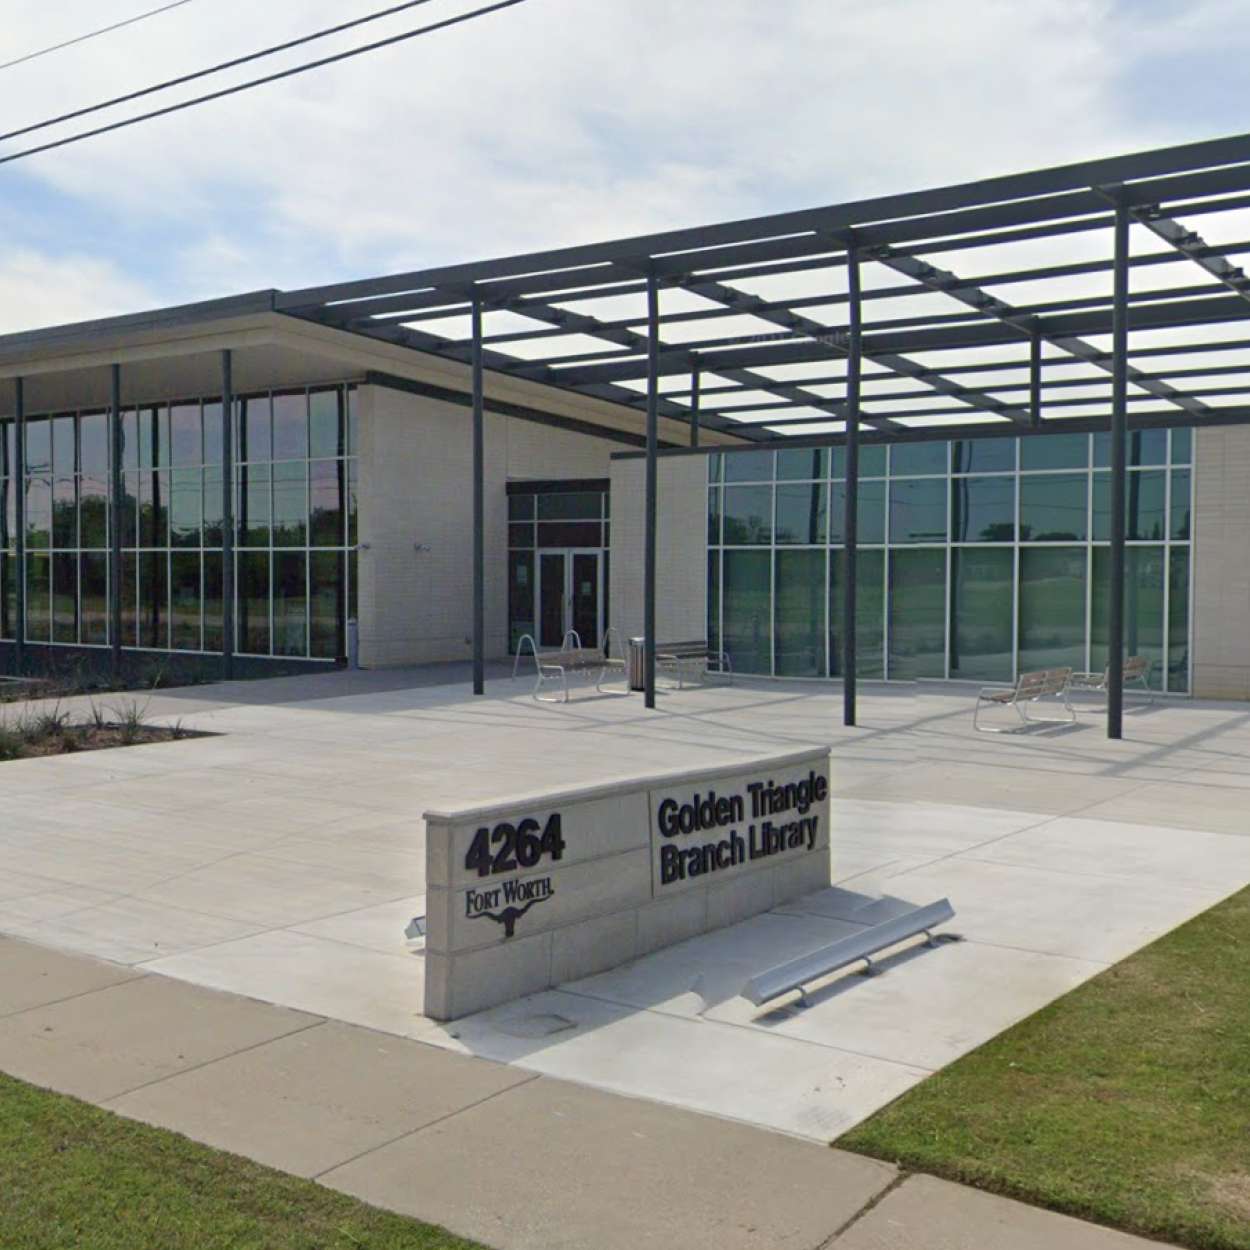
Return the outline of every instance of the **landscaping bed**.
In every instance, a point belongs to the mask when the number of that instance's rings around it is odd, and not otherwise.
[[[1205,1250],[1250,1250],[1250,890],[1244,890],[1065,996],[913,1089],[838,1141],[836,1145],[1122,1229]]]
[[[173,725],[151,725],[146,722],[146,706],[132,701],[111,706],[92,706],[86,715],[75,715],[62,709],[58,704],[29,704],[24,707],[13,703],[0,710],[0,762],[208,736],[188,729],[179,722]]]

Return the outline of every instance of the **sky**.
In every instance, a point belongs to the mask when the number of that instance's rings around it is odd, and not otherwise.
[[[271,287],[287,288],[812,206],[1250,130],[1243,69],[1250,46],[1250,6],[1233,0],[632,0],[528,0],[510,9],[367,56],[0,168],[0,333]],[[161,16],[0,72],[0,115],[14,128],[384,7],[386,0],[193,0]],[[157,0],[7,0],[0,62],[156,6]],[[170,101],[473,9],[470,0],[434,0],[416,9],[174,93]],[[72,132],[73,124],[0,145],[0,153]]]

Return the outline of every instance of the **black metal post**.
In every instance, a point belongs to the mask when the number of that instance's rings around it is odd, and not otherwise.
[[[1034,429],[1040,429],[1042,421],[1041,410],[1042,339],[1039,331],[1035,329],[1031,337],[1030,366],[1030,420]]]
[[[222,676],[226,681],[232,678],[234,670],[235,636],[235,527],[234,482],[235,478],[233,364],[231,348],[221,351],[222,391],[222,558],[223,562],[222,579],[223,607]]]
[[[24,380],[18,376],[14,381],[15,460],[13,481],[15,492],[15,551],[16,555],[14,643],[15,668],[18,675],[25,673],[26,643],[26,473]]]
[[[114,363],[110,368],[110,465],[109,476],[111,507],[109,562],[109,635],[111,647],[111,672],[114,682],[120,680],[122,664],[122,522],[124,509],[123,434],[121,411],[121,366]]]
[[[857,660],[856,653],[859,412],[862,362],[862,307],[858,249],[852,246],[847,253],[849,311],[846,402],[844,557],[842,667],[843,671],[843,724],[855,727],[857,718]]]
[[[481,297],[475,288],[472,300],[472,435],[473,459],[473,694],[484,695],[484,635],[485,627],[484,572],[484,414]]]
[[[696,366],[692,372],[691,411],[690,422],[691,426],[690,441],[690,446],[696,448],[700,445],[700,412],[701,370]]]
[[[647,709],[655,708],[656,686],[656,587],[657,565],[657,476],[659,355],[659,292],[657,276],[650,270],[647,275],[647,298],[648,320],[645,490],[644,555],[644,702]]]
[[[1127,355],[1127,311],[1129,284],[1129,236],[1130,214],[1126,203],[1121,199],[1116,203],[1114,229],[1112,356],[1113,376],[1110,428],[1111,446],[1111,492],[1110,561],[1108,623],[1108,686],[1107,732],[1110,739],[1122,739],[1123,695],[1123,657],[1125,566]]]

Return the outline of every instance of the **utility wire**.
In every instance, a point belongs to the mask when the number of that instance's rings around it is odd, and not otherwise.
[[[405,0],[405,2],[275,45],[244,55],[88,106],[70,111],[54,117],[1,134],[0,143],[5,141],[178,86],[312,42],[384,18],[429,2],[429,0]],[[179,0],[184,4],[190,0]]]
[[[259,86],[284,79],[470,21],[524,2],[524,0],[499,0],[499,2],[368,44],[168,106],[0,157],[0,166],[34,155],[66,146],[84,140],[219,99]]]
[[[74,46],[108,33],[121,29],[182,6],[191,2],[191,0],[175,0],[173,2],[67,40],[24,55],[0,64],[0,70],[7,69],[47,55],[53,52]]]

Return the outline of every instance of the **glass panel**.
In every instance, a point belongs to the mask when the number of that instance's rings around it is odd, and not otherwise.
[[[707,596],[708,614],[708,639],[710,649],[717,653],[721,650],[720,641],[720,571],[721,553],[717,550],[709,552]]]
[[[346,395],[347,417],[347,454],[356,457],[360,452],[359,396],[357,386],[348,386]],[[354,585],[354,578],[349,577],[349,585]]]
[[[1017,439],[1009,437],[996,437],[974,440],[957,440],[952,445],[952,463],[954,473],[978,472],[982,473],[1009,472],[1015,470]]]
[[[1192,459],[1192,430],[1188,428],[1179,428],[1171,430],[1171,460],[1173,464],[1190,464]]]
[[[709,483],[719,483],[722,479],[722,466],[723,456],[718,452],[713,452],[708,454],[708,479]]]
[[[545,553],[539,556],[540,585],[539,590],[539,629],[538,646],[546,648],[560,646],[565,632],[565,557],[563,553]]]
[[[272,459],[271,412],[269,395],[243,398],[236,403],[242,414],[239,424],[238,459],[242,461],[267,461]]]
[[[856,670],[858,676],[866,678],[883,678],[884,671],[884,552],[880,550],[857,551],[856,566]],[[833,676],[843,676],[843,588],[846,579],[844,550],[832,553],[830,588],[830,614],[831,626],[829,659]]]
[[[54,417],[52,423],[52,471],[59,476],[73,475],[78,470],[76,448],[76,418],[72,414]]]
[[[167,554],[162,551],[142,552],[139,558],[139,607],[140,631],[139,646],[164,649],[169,647],[168,592],[168,579]]]
[[[1165,471],[1136,471],[1126,474],[1126,539],[1155,541],[1164,539],[1165,497]],[[1093,537],[1096,542],[1110,541],[1110,500],[1111,474],[1099,473],[1094,476],[1093,491]]]
[[[723,554],[723,649],[729,654],[733,671],[768,675],[771,670],[771,553],[767,551],[744,551],[726,550]],[[727,455],[727,461],[737,458]]]
[[[199,651],[202,645],[201,626],[201,565],[199,552],[175,552],[171,558],[171,646],[177,650]]]
[[[886,484],[882,479],[862,480],[858,483],[857,530],[857,545],[879,544],[885,542],[885,510]],[[835,482],[831,487],[831,511],[829,520],[830,542],[836,544],[844,543],[845,493],[845,483]]]
[[[345,637],[342,624],[344,620],[344,558],[341,552],[318,551],[311,554],[309,570],[310,628],[310,655],[319,658],[335,658],[345,653]]]
[[[127,471],[123,475],[123,490],[122,513],[120,518],[122,547],[127,548],[137,547],[138,533],[138,502],[140,473]]]
[[[1127,466],[1160,465],[1167,463],[1167,430],[1162,428],[1130,431],[1127,435],[1126,460]],[[1107,431],[1093,434],[1093,462],[1096,467],[1110,467],[1111,436]]]
[[[276,463],[273,467],[273,546],[278,547],[304,547],[307,543],[308,511],[308,465],[303,462],[290,463]]]
[[[201,516],[203,501],[203,488],[200,469],[180,469],[171,472],[170,530],[171,545],[175,547],[198,548],[201,542]]]
[[[1085,668],[1086,547],[1025,548],[1020,551],[1019,626],[1019,669],[1021,673],[1059,667],[1069,667],[1079,671]]]
[[[1022,542],[1063,541],[1083,541],[1087,538],[1088,474],[1058,474],[1032,477],[1028,476],[1020,478],[1020,537]],[[1047,438],[1039,438],[1031,441],[1046,442]]]
[[[203,459],[203,447],[200,408],[198,402],[173,405],[170,414],[171,460],[174,467],[200,466]]]
[[[533,520],[535,513],[535,496],[530,494],[509,494],[508,499],[508,513],[510,521]]]
[[[936,441],[894,445],[890,450],[890,475],[896,477],[915,475],[946,475],[948,466],[948,442]]]
[[[1009,543],[1015,541],[1016,477],[1012,476],[960,477],[952,480],[952,517],[954,542],[998,542]]]
[[[81,557],[81,583],[80,592],[81,640],[83,644],[104,645],[109,641],[108,558],[105,553],[84,553]]]
[[[571,605],[572,627],[577,633],[583,647],[597,647],[600,641],[599,628],[599,558],[597,554],[580,553],[572,555],[572,600]]]
[[[1171,513],[1170,536],[1175,540],[1189,541],[1191,534],[1191,478],[1189,470],[1177,470],[1172,472],[1171,489]]]
[[[97,412],[84,414],[80,420],[80,443],[79,452],[81,472],[106,477],[109,472],[109,414]]]
[[[1020,461],[1022,470],[1042,470],[1086,467],[1089,463],[1089,437],[1084,434],[1045,434],[1020,439]]]
[[[602,527],[600,522],[540,522],[537,526],[537,542],[540,547],[600,547],[602,543]]]
[[[357,464],[356,460],[350,460],[347,464],[347,546],[355,547],[358,541]]]
[[[237,561],[237,622],[238,650],[246,654],[267,655],[270,650],[269,610],[270,606],[269,567],[269,552],[247,551],[239,553]]]
[[[308,624],[307,557],[304,552],[281,551],[273,555],[273,651],[276,656],[308,656]]]
[[[218,552],[205,552],[203,558],[203,645],[205,651],[222,651],[224,642],[223,601],[223,556]]]
[[[275,393],[273,397],[273,460],[307,459],[309,451],[308,416],[308,401],[306,392],[302,391]]]
[[[1150,688],[1161,689],[1163,684],[1164,578],[1164,547],[1126,547],[1125,559],[1124,657],[1143,656],[1151,661],[1149,680]],[[1093,550],[1093,580],[1091,602],[1091,631],[1090,668],[1101,673],[1109,662],[1108,619],[1110,605],[1110,548],[1096,546]]]
[[[25,512],[26,530],[26,544],[28,548],[46,549],[51,545],[52,529],[52,487],[50,481],[42,476],[28,479],[26,490]]]
[[[163,467],[168,461],[168,410],[164,408],[145,407],[139,410],[138,419],[138,446],[139,468]]]
[[[537,515],[539,520],[600,520],[602,515],[602,494],[598,492],[570,492],[566,493],[544,494],[537,497]]]
[[[167,471],[157,472],[144,472],[139,475],[139,546],[147,548],[168,546],[168,515],[169,475]]]
[[[136,470],[139,466],[139,449],[138,416],[137,411],[131,410],[122,412],[122,438],[123,442],[122,457],[124,470]]]
[[[250,465],[239,468],[240,489],[238,493],[238,525],[239,545],[247,547],[268,547],[270,543],[270,465]]]
[[[318,460],[310,463],[310,545],[320,547],[337,547],[344,545],[343,476],[343,463],[336,460]]]
[[[509,524],[509,547],[514,548],[532,548],[535,544],[534,527],[533,523]]]
[[[137,555],[133,553],[124,553],[122,560],[121,600],[122,614],[122,642],[124,646],[138,646],[137,596],[138,592]]]
[[[828,478],[829,448],[781,450],[777,452],[776,475],[778,480],[818,480]]]
[[[78,638],[78,556],[74,553],[56,553],[52,560],[52,640],[58,643],[76,643]]]
[[[776,489],[776,512],[775,543],[780,544],[798,544],[815,545],[824,544],[826,537],[828,486],[825,482],[813,482],[806,484],[778,485]]]
[[[223,444],[222,409],[220,401],[212,402],[205,401],[202,411],[204,463],[219,465],[222,461]]]
[[[509,651],[514,654],[522,635],[534,636],[534,555],[530,552],[513,552],[509,556]]]
[[[724,455],[724,482],[769,481],[773,478],[773,453],[769,451],[747,451]]]
[[[945,673],[946,621],[946,554],[944,550],[891,550],[890,555],[889,647],[888,676],[892,679],[913,679],[921,677],[943,677]]]
[[[708,543],[715,546],[721,545],[722,539],[721,535],[722,503],[723,492],[721,487],[711,486],[708,492]]]
[[[950,677],[958,679],[992,681],[1012,680],[1014,550],[1008,549],[956,548],[951,552],[952,590],[950,659]]]
[[[78,546],[77,531],[77,483],[75,477],[56,478],[53,487],[53,503],[52,546],[59,548],[72,548]]]
[[[765,545],[771,543],[773,503],[773,486],[724,487],[724,524],[723,535],[725,545]],[[726,457],[731,460],[741,457]]]
[[[52,448],[51,421],[46,418],[32,418],[25,421],[25,448],[26,468],[28,473],[50,474],[52,470]]]
[[[83,548],[106,549],[109,542],[107,481],[105,477],[82,476],[79,483],[80,513],[80,540]]]
[[[947,538],[947,507],[948,487],[946,481],[936,480],[923,481],[903,480],[890,482],[890,523],[889,534],[891,544],[946,542]]]
[[[11,639],[16,636],[16,590],[15,583],[16,557],[8,554],[0,546],[0,638]]]
[[[206,547],[220,548],[223,543],[223,528],[224,506],[222,483],[222,471],[219,465],[204,469],[203,475],[203,542]]]
[[[47,642],[51,640],[51,557],[46,554],[28,554],[26,560],[26,638],[33,642]]]
[[[312,457],[337,457],[345,454],[344,439],[342,390],[338,387],[312,391],[309,396],[310,426],[310,453]]]
[[[1190,554],[1188,548],[1171,548],[1169,576],[1168,668],[1167,689],[1173,692],[1187,692],[1189,688],[1189,574]]]
[[[875,444],[861,447],[859,451],[859,477],[883,477],[886,473],[887,448],[883,445]]]
[[[826,552],[822,550],[777,551],[775,565],[775,674],[779,676],[799,676],[822,677],[826,675],[825,651],[826,639]]]

